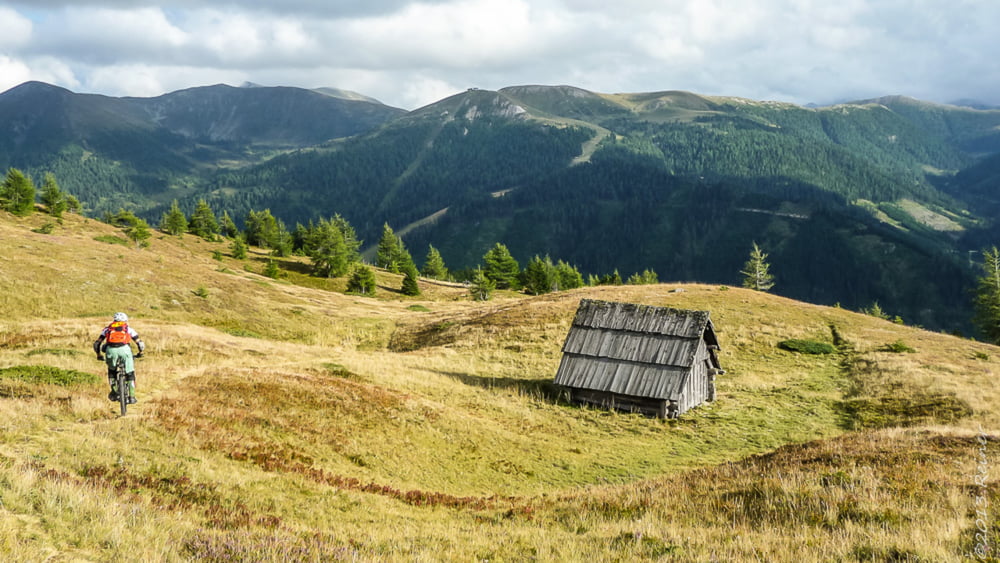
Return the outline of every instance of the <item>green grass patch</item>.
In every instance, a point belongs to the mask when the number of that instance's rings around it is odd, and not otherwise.
[[[42,349],[37,349],[27,352],[26,356],[46,355],[65,356],[76,356],[84,353],[79,350],[50,348],[46,348]]]
[[[896,353],[914,353],[917,351],[915,349],[906,344],[902,340],[898,340],[890,344],[887,344],[879,348],[880,351]]]
[[[845,425],[848,429],[855,430],[870,428],[906,427],[931,423],[951,423],[973,415],[973,410],[968,403],[952,395],[924,393],[919,393],[911,396],[888,396],[857,398],[844,401],[840,406],[841,411],[845,418]]]
[[[0,369],[0,378],[7,378],[35,384],[51,384],[68,387],[69,386],[94,384],[99,382],[101,378],[95,374],[57,368],[51,366],[35,365],[33,366],[17,366]]]
[[[260,339],[264,337],[261,334],[244,328],[236,327],[223,327],[219,329],[224,332],[233,336],[242,337],[255,338]]]
[[[778,347],[784,350],[799,353],[818,355],[830,354],[835,352],[835,348],[831,344],[817,341],[802,339],[791,339],[779,342]]]
[[[100,235],[94,237],[94,240],[110,244],[117,244],[129,247],[131,246],[130,242],[126,239],[118,236],[112,235]]]
[[[422,305],[416,304],[412,305],[410,305],[407,309],[411,311],[420,312],[430,312],[430,309]]]

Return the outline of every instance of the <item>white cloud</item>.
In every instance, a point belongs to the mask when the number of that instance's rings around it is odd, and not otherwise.
[[[33,25],[30,19],[11,9],[3,6],[0,6],[0,38],[0,50],[5,51],[21,48],[31,40],[33,29]]]
[[[0,91],[5,91],[11,88],[27,81],[32,80],[32,72],[28,65],[23,62],[4,55],[0,55]]]
[[[1000,58],[994,23],[1000,20],[1000,3],[983,0],[955,0],[943,7],[916,0],[617,0],[289,0],[279,3],[267,0],[175,1],[163,6],[145,0],[9,0],[0,10],[0,47],[6,83],[16,77],[49,78],[68,88],[79,84],[104,93],[146,95],[203,84],[252,82],[309,87],[330,86],[358,91],[399,107],[415,108],[471,86],[493,88],[521,84],[568,84],[603,92],[685,89],[701,93],[823,102],[899,92],[938,101],[974,96],[1000,104]]]

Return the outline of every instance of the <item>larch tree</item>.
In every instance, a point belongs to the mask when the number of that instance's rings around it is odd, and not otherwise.
[[[774,277],[769,272],[770,266],[766,260],[768,255],[762,251],[755,241],[753,244],[753,248],[748,259],[740,273],[744,276],[742,284],[743,287],[765,292],[771,289],[774,285]]]
[[[204,199],[199,199],[188,223],[189,231],[195,235],[208,240],[213,240],[220,230],[219,225],[214,213],[209,205]]]
[[[60,188],[53,173],[46,173],[43,183],[41,197],[42,202],[46,207],[48,213],[55,217],[59,218],[67,209],[69,205],[65,194]]]
[[[448,270],[440,253],[433,245],[429,245],[429,249],[425,259],[422,274],[426,277],[439,280],[446,280],[448,277]]]
[[[995,246],[982,252],[984,261],[982,265],[982,274],[977,283],[974,305],[975,309],[974,322],[986,340],[994,344],[1000,344],[1000,250]]]
[[[483,274],[494,283],[496,288],[501,289],[516,289],[519,280],[520,268],[518,263],[511,254],[506,246],[498,242],[484,256],[484,265]]]
[[[159,224],[159,229],[164,232],[171,235],[177,236],[187,232],[188,226],[188,222],[186,216],[180,208],[176,198],[172,203],[170,210],[164,213]]]
[[[4,181],[0,186],[0,207],[14,215],[23,216],[30,215],[34,210],[36,190],[32,180],[17,168],[10,168]]]

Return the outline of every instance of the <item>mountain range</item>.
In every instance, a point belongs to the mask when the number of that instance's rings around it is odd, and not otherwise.
[[[80,94],[41,83],[26,83],[0,95],[0,166],[22,168],[37,178],[49,171],[95,215],[126,206],[155,223],[174,198],[189,211],[200,198],[239,220],[250,210],[269,209],[289,226],[340,213],[370,246],[386,222],[395,228],[418,260],[432,243],[452,269],[473,268],[495,242],[504,242],[523,265],[535,254],[568,261],[586,273],[633,272],[653,268],[661,279],[736,284],[753,241],[768,252],[777,283],[773,291],[797,299],[858,309],[873,306],[928,328],[968,331],[976,253],[1000,237],[994,220],[1000,207],[1000,110],[941,105],[894,96],[816,108],[674,91],[606,95],[568,86],[515,86],[495,91],[471,89],[410,112],[350,92],[246,85],[193,88],[154,98],[117,98]]]

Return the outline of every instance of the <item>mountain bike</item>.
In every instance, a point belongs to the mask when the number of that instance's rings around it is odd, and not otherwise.
[[[120,408],[120,415],[125,417],[127,409],[129,392],[126,377],[125,358],[119,357],[116,361],[115,368],[116,372],[115,377],[118,400]]]
[[[114,389],[117,393],[117,396],[120,408],[120,415],[123,416],[127,413],[127,407],[129,403],[129,388],[128,384],[124,358],[120,357],[116,361],[115,366],[114,385]],[[134,359],[142,358],[142,354],[137,354]]]

